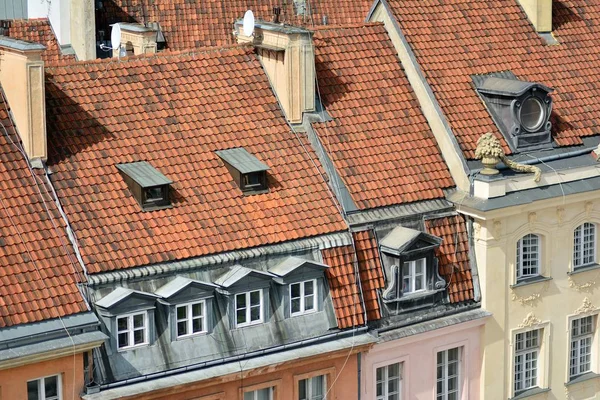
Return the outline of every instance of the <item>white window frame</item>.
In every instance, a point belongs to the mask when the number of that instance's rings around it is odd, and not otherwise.
[[[317,311],[317,283],[315,278],[311,280],[291,283],[289,286],[290,311],[290,315],[294,316],[312,313]],[[312,283],[313,289],[313,294],[311,295],[313,298],[313,308],[308,310],[306,308],[305,300],[307,296],[305,294],[305,283]],[[296,312],[293,312],[292,307],[292,300],[300,298],[300,311]],[[292,285],[300,285],[300,297],[292,297]]]
[[[448,400],[450,393],[456,393],[456,398],[460,400],[462,395],[463,353],[464,351],[462,346],[458,346],[445,349],[446,350],[437,351],[435,356],[436,368],[435,400]],[[450,362],[448,358],[449,352],[452,350],[457,350],[457,360],[451,362],[456,362],[457,366],[455,375],[449,375],[449,366]],[[452,378],[456,378],[456,389],[452,391],[449,390],[448,383]],[[440,394],[437,389],[437,383],[441,381],[442,383],[442,391]],[[438,364],[438,355],[442,353],[442,363]],[[442,369],[442,377],[437,373],[440,366]]]
[[[192,302],[184,304],[176,305],[175,314],[175,330],[177,338],[184,338],[188,337],[207,333],[207,326],[206,303],[205,299],[200,301]],[[197,332],[193,332],[193,322],[198,319],[202,319],[202,330]],[[179,336],[178,330],[178,326],[180,322],[186,322],[186,328],[188,333]],[[194,305],[201,305],[202,309],[202,315],[198,317],[194,317],[192,311]],[[178,314],[178,310],[184,307],[186,308],[186,318],[179,319]]]
[[[516,271],[517,281],[541,275],[542,247],[542,239],[541,235],[530,233],[523,236],[517,241],[516,252]],[[530,260],[535,260],[535,265],[524,266],[524,255],[528,255]],[[536,241],[537,250],[534,254],[530,249],[534,245],[530,242],[534,237]],[[531,273],[524,274],[524,268],[531,269],[535,268],[535,273]],[[524,247],[524,239],[529,241],[528,245]],[[525,253],[524,250],[528,250]],[[531,257],[535,255],[535,258]]]
[[[374,391],[376,398],[375,400],[389,400],[391,396],[396,395],[399,400],[403,399],[403,375],[404,363],[399,361],[398,362],[394,362],[375,368],[375,387]],[[398,372],[399,374],[397,378],[391,378],[394,379],[398,379],[398,391],[391,393],[388,391],[389,387],[389,381],[391,380],[389,376],[389,367],[398,364]],[[383,394],[379,395],[377,393],[377,384],[383,384]],[[383,380],[377,380],[377,370],[382,370]]]
[[[131,314],[118,315],[116,318],[116,327],[117,335],[116,333],[117,349],[121,351],[148,345],[149,339],[148,340],[149,333],[148,318],[148,314],[146,310],[142,312],[130,313]],[[134,342],[134,332],[141,330],[133,328],[133,321],[134,317],[139,315],[143,315],[144,324],[142,329],[143,331],[144,340],[143,343],[135,344],[130,344]],[[130,345],[121,347],[119,341],[119,334],[128,332],[128,341]],[[119,320],[125,318],[127,319],[127,329],[119,331]]]
[[[33,382],[37,382],[38,390],[38,400],[63,400],[62,391],[62,374],[58,374],[56,375],[51,375],[42,377],[27,381],[27,383]],[[53,378],[55,377],[57,381],[57,396],[46,397],[45,390],[45,380],[49,378]],[[29,397],[29,393],[28,394]]]
[[[402,293],[405,294],[410,294],[422,292],[427,289],[427,265],[426,258],[421,258],[416,260],[407,261],[402,264],[401,271],[402,277],[401,281]],[[416,289],[416,267],[418,262],[422,263],[422,273],[418,275],[422,277],[421,283],[423,288]],[[409,277],[409,288],[405,291],[404,284],[405,277]],[[405,275],[405,266],[408,266],[408,275]]]
[[[597,233],[596,224],[589,222],[585,222],[575,228],[573,236],[573,269],[575,269],[595,264],[597,259]],[[591,260],[586,261],[585,251],[590,249],[585,246],[591,246]],[[592,229],[587,236],[586,234],[586,228]],[[577,242],[579,239],[579,245]]]
[[[263,323],[264,318],[263,307],[264,309],[263,293],[263,289],[258,289],[246,292],[240,293],[235,294],[234,299],[234,307],[235,311],[234,318],[236,327],[242,327],[260,324]],[[251,293],[257,292],[258,291],[260,295],[259,306],[260,316],[259,320],[251,321],[251,305],[250,301],[251,297]],[[246,296],[246,305],[245,309],[246,317],[246,322],[240,324],[237,319],[237,314],[238,310],[237,303],[238,296]]]
[[[245,400],[247,394],[252,394],[252,399],[250,400],[258,400],[258,392],[262,390],[268,390],[269,392],[269,400],[274,400],[274,395],[275,387],[269,386],[270,387],[265,387],[252,390],[245,391],[243,394],[242,398]]]
[[[542,342],[544,339],[544,328],[541,327],[519,332],[514,335],[514,341],[513,364],[512,372],[513,376],[513,391],[515,396],[532,388],[541,387],[541,369],[545,367],[542,363]],[[527,345],[527,340],[531,341],[533,336],[527,336],[535,332],[537,336],[535,345]],[[522,337],[523,347],[519,349],[517,344]],[[531,378],[531,371],[535,370],[535,376]],[[517,382],[521,382],[521,386],[517,389]],[[521,357],[521,361],[517,362],[517,357]],[[531,382],[527,385],[527,381]],[[533,362],[536,365],[533,367]],[[520,370],[517,372],[517,367]],[[530,375],[528,378],[528,372]]]
[[[572,318],[569,322],[569,380],[576,378],[579,376],[593,371],[594,363],[594,359],[593,355],[594,351],[594,339],[596,331],[596,315],[585,315]],[[581,322],[590,318],[590,330],[583,333],[581,333]],[[581,358],[583,356],[587,355],[587,362],[582,363]],[[585,353],[582,354],[582,348],[587,348],[588,348]],[[590,342],[586,346],[585,342]],[[584,367],[587,363],[587,368]],[[575,373],[573,370],[575,368]]]
[[[298,392],[299,392],[299,387],[302,382],[307,382],[306,391],[306,397],[303,399],[301,399],[299,394],[297,400],[316,400],[316,395],[312,393],[313,387],[312,380],[317,378],[322,377],[322,386],[323,384],[322,390],[323,394],[320,400],[326,400],[328,395],[327,391],[328,387],[327,382],[328,378],[327,374],[320,374],[316,375],[297,380]]]

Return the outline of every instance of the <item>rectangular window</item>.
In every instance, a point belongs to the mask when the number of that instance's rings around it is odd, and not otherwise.
[[[538,362],[540,353],[542,329],[538,329],[517,334],[515,338],[514,380],[514,391],[516,395],[528,389],[533,388],[538,386]]]
[[[190,304],[182,305],[176,307],[177,329],[177,337],[183,337],[205,332],[206,332],[205,313],[205,301],[201,301],[199,302]]]
[[[269,388],[265,388],[257,390],[246,392],[244,394],[244,399],[242,400],[273,400],[273,389],[274,388],[270,387]]]
[[[316,292],[316,280],[307,281],[298,283],[290,284],[290,307],[291,315],[297,315],[316,311],[316,304],[315,300]]]
[[[442,351],[437,353],[437,374],[436,395],[436,399],[447,400],[458,400],[460,397],[460,368],[461,348],[455,348]]]
[[[262,290],[252,291],[235,295],[236,317],[236,326],[244,326],[261,323],[263,321],[262,300]]]
[[[381,367],[376,369],[376,400],[400,400],[402,397],[401,393],[402,389],[402,363],[396,363]]]
[[[576,268],[596,263],[596,228],[595,224],[589,223],[584,223],[576,228],[574,232],[574,242],[573,267]]]
[[[594,316],[588,316],[578,319],[572,320],[571,325],[570,365],[570,379],[591,371],[591,353],[594,331]]]
[[[60,375],[56,375],[33,380],[27,382],[27,393],[28,395],[27,400],[58,400],[62,399],[60,383],[61,385]]]
[[[117,317],[117,331],[118,348],[123,349],[147,344],[147,312],[139,313],[125,316]]]
[[[402,271],[403,277],[403,293],[411,293],[420,291],[425,290],[426,264],[425,258],[413,261],[404,262]]]
[[[326,375],[319,375],[311,378],[303,379],[298,381],[298,386],[299,400],[325,400],[326,388]]]
[[[520,239],[517,244],[517,279],[527,278],[540,275],[540,236],[533,234],[528,234]]]

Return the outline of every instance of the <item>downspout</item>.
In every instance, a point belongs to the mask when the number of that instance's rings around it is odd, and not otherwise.
[[[362,370],[361,359],[362,352],[358,352],[357,355],[357,359],[358,379],[358,396],[357,400],[361,400],[361,396],[362,392],[361,383]]]

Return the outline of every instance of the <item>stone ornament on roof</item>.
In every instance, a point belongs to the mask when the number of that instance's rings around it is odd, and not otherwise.
[[[496,165],[501,161],[509,168],[517,172],[525,172],[534,173],[534,181],[539,183],[541,176],[541,171],[538,167],[527,165],[517,163],[507,158],[503,150],[500,141],[491,133],[489,132],[484,134],[478,139],[475,154],[475,159],[480,159],[484,167],[481,171],[481,174],[486,175],[495,175],[500,173],[496,168]]]

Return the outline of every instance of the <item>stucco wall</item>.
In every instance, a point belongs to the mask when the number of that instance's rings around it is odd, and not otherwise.
[[[600,268],[572,274],[573,234],[575,228],[585,222],[597,223],[596,242],[600,231],[600,201],[594,199],[598,193],[589,192],[481,214],[475,220],[474,229],[475,247],[481,282],[484,308],[493,313],[485,327],[483,335],[484,360],[481,390],[485,399],[506,399],[512,396],[513,378],[513,343],[515,334],[519,331],[535,328],[544,328],[544,335],[542,340],[539,381],[541,387],[551,389],[549,393],[542,394],[540,398],[566,398],[580,399],[587,398],[600,398],[600,378],[595,378],[581,383],[565,385],[568,380],[569,352],[569,318],[594,314],[593,309],[600,306]],[[541,271],[544,276],[551,279],[516,287],[510,287],[516,283],[516,244],[519,239],[530,232],[542,236],[541,253]],[[598,319],[596,318],[592,365],[593,372],[600,372],[598,345]],[[582,308],[587,297],[592,307]]]
[[[375,399],[375,376],[377,368],[397,362],[403,363],[402,394],[403,399],[426,400],[435,399],[437,352],[446,350],[451,348],[462,347],[461,368],[461,400],[479,400],[479,380],[481,363],[480,358],[480,339],[481,331],[484,320],[477,320],[391,341],[377,344],[367,353],[363,353],[362,374],[362,399]]]
[[[27,399],[27,381],[54,375],[61,374],[62,400],[72,400],[79,399],[84,385],[83,363],[82,354],[80,353],[73,356],[69,356],[57,359],[10,369],[0,370],[0,400],[7,400]]]

